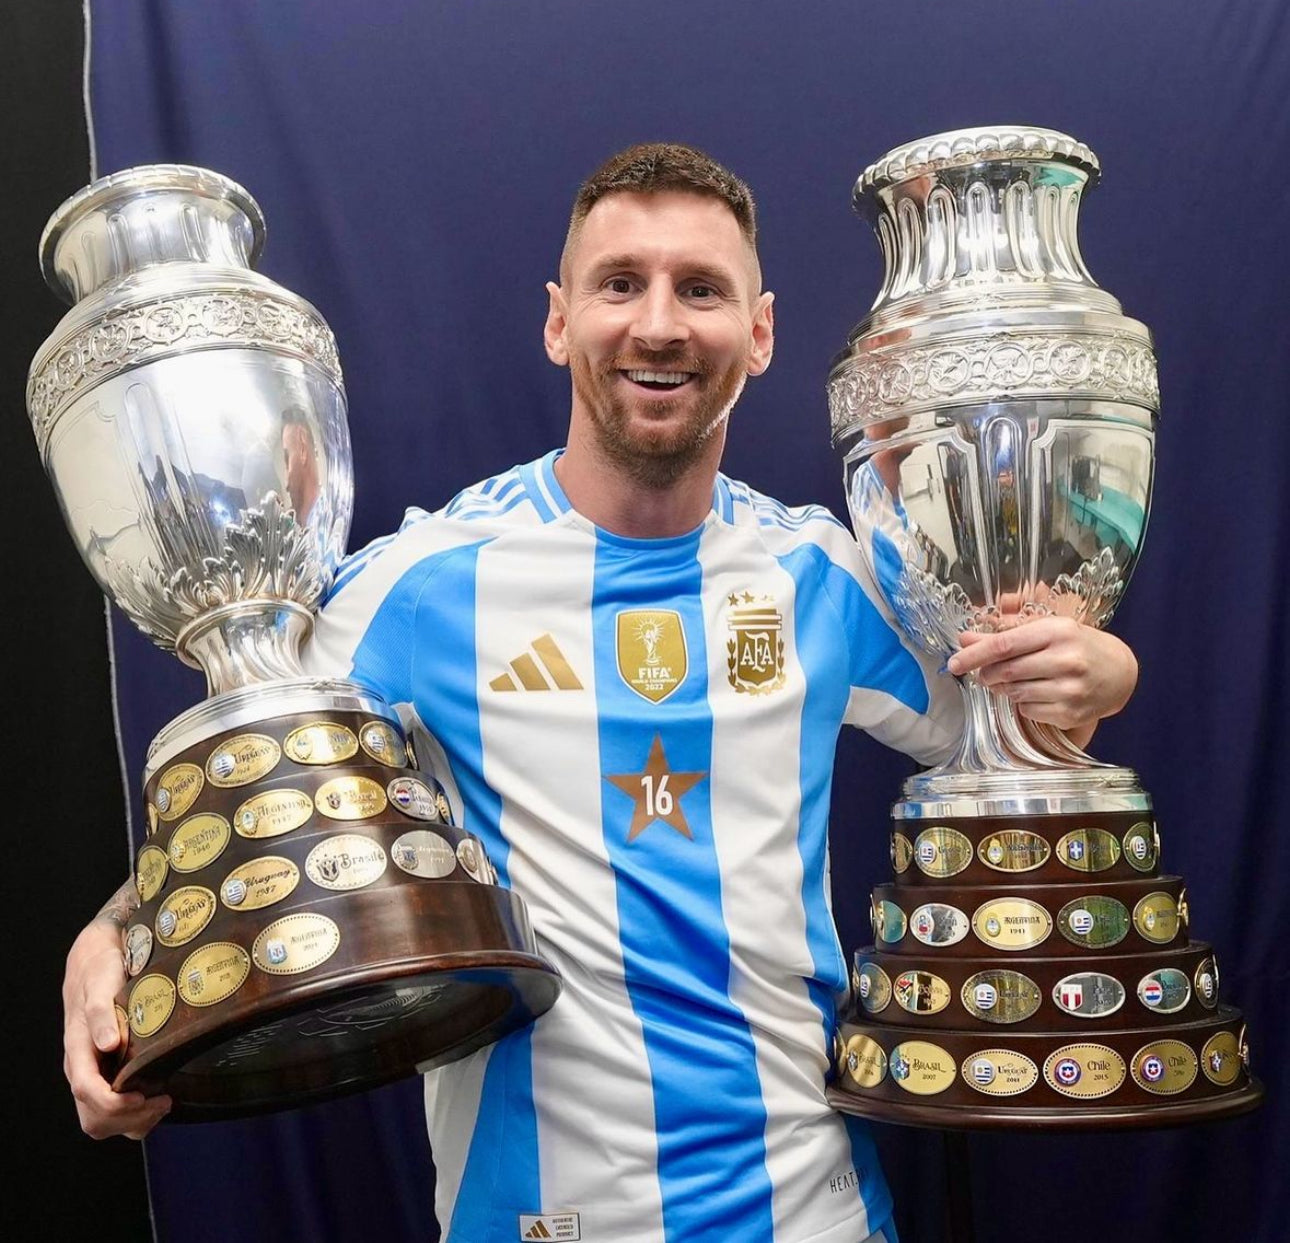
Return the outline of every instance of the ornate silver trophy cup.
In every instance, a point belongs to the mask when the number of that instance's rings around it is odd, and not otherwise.
[[[887,267],[879,295],[832,368],[828,392],[834,442],[844,458],[848,501],[858,538],[902,627],[927,652],[948,658],[965,630],[992,631],[1056,613],[1099,627],[1113,614],[1140,552],[1150,503],[1158,391],[1151,335],[1094,282],[1079,251],[1077,221],[1082,195],[1100,176],[1094,152],[1067,135],[1027,126],[959,130],[899,147],[865,170],[855,186],[855,205],[874,225]],[[1054,728],[1035,724],[970,675],[961,679],[967,727],[951,761],[911,779],[893,810],[892,858],[896,881],[872,892],[875,944],[856,953],[853,1010],[841,1027],[835,1105],[850,1112],[932,1125],[1152,1125],[1236,1112],[1257,1104],[1239,1011],[1220,1006],[1212,948],[1189,940],[1182,879],[1158,874],[1159,843],[1149,797],[1130,769],[1093,761]]]
[[[356,682],[305,677],[299,655],[348,537],[353,479],[344,389],[332,333],[311,304],[252,270],[266,236],[261,211],[245,189],[207,169],[169,165],[134,168],[93,182],[56,210],[40,243],[47,283],[75,303],[32,362],[27,398],[36,438],[74,541],[101,587],[146,635],[206,674],[210,698],[169,723],[152,742],[143,779],[148,839],[136,856],[140,908],[124,937],[128,984],[119,1001],[129,1038],[115,1086],[171,1092],[180,1121],[283,1108],[375,1084],[467,1053],[545,1011],[559,992],[558,976],[537,952],[520,899],[498,886],[480,842],[456,826],[439,783],[420,770],[398,714]]]

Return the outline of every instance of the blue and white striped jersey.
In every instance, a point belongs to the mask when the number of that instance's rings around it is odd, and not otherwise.
[[[851,537],[823,508],[791,509],[719,476],[712,511],[697,530],[676,538],[634,541],[599,530],[570,507],[554,476],[555,453],[466,490],[436,515],[411,510],[399,533],[358,553],[342,567],[312,644],[312,669],[348,672],[421,721],[443,750],[432,759],[463,826],[484,840],[501,880],[524,896],[540,948],[564,975],[562,997],[533,1027],[426,1077],[427,1111],[438,1177],[437,1212],[451,1243],[577,1237],[591,1242],[854,1243],[889,1220],[890,1199],[865,1125],[831,1112],[824,1099],[836,1008],[845,998],[848,974],[829,908],[826,827],[836,734],[845,720],[926,761],[949,752],[960,730],[959,695],[949,678],[936,678],[899,639]]]

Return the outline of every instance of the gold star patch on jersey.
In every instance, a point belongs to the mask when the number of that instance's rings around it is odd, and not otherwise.
[[[785,646],[782,636],[783,618],[775,600],[769,596],[756,596],[747,591],[731,594],[727,600],[727,624],[731,634],[727,644],[728,683],[739,693],[768,694],[781,688],[785,682]]]
[[[616,646],[618,669],[625,683],[640,696],[655,704],[663,701],[679,687],[686,677],[688,665],[684,628],[679,613],[672,610],[648,609],[623,611],[617,615]]]
[[[692,841],[694,836],[681,807],[681,798],[709,774],[705,772],[675,772],[670,769],[660,735],[656,734],[643,770],[633,773],[606,775],[606,779],[634,800],[633,813],[626,840],[630,843],[655,821],[661,820]]]

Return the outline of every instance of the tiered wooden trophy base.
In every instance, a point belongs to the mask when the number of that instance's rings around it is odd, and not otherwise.
[[[1231,1116],[1256,1107],[1263,1089],[1251,1075],[1241,1012],[1220,1004],[1218,967],[1210,945],[1189,941],[1187,904],[1181,878],[1158,874],[1159,839],[1149,811],[893,820],[892,857],[896,881],[873,890],[871,911],[876,943],[855,953],[852,1008],[838,1029],[836,1077],[828,1096],[834,1108],[878,1120],[950,1129],[1155,1127]]]
[[[168,759],[144,786],[150,836],[137,857],[137,882],[143,903],[126,930],[127,984],[118,1004],[129,1038],[114,1087],[171,1094],[174,1121],[217,1119],[296,1106],[376,1085],[462,1056],[541,1015],[559,994],[559,976],[536,952],[522,903],[499,885],[480,842],[454,825],[441,786],[412,766],[398,720],[373,711],[302,712],[216,733]]]

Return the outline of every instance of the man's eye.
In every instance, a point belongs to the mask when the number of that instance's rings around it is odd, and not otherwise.
[[[688,292],[690,297],[697,300],[704,300],[713,298],[717,296],[717,290],[710,286],[703,284],[697,284],[691,286]]]
[[[617,278],[611,278],[606,284],[607,291],[618,294],[626,294],[631,292],[631,282],[627,278],[619,277]]]

